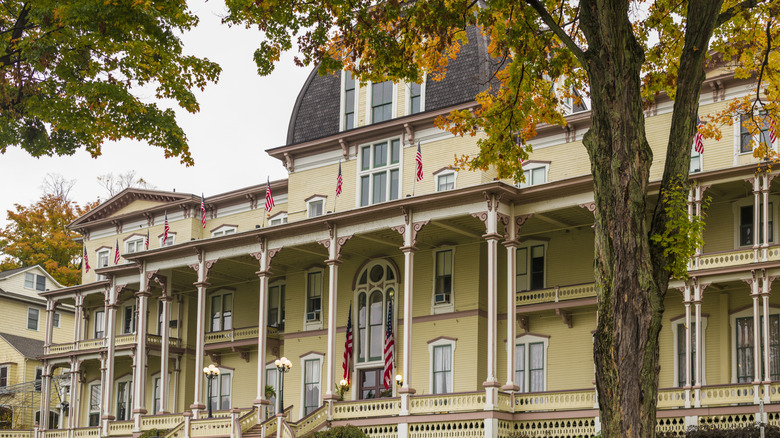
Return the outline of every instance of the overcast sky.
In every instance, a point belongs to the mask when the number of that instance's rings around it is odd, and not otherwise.
[[[9,148],[0,159],[0,225],[5,223],[6,213],[15,203],[29,204],[40,198],[40,187],[47,173],[53,172],[77,181],[71,197],[80,203],[96,199],[106,199],[106,192],[97,183],[97,176],[111,172],[117,174],[132,170],[159,189],[210,195],[264,182],[269,175],[271,180],[285,178],[287,174],[281,162],[268,156],[265,149],[285,144],[290,114],[297,95],[311,69],[293,66],[292,55],[284,56],[270,77],[258,77],[252,56],[260,41],[260,31],[221,25],[225,7],[222,0],[187,0],[191,10],[201,18],[197,29],[183,36],[186,52],[220,63],[223,70],[218,84],[209,85],[204,92],[198,92],[201,111],[195,114],[177,110],[177,120],[186,133],[195,165],[187,168],[175,158],[165,159],[162,149],[135,141],[107,142],[100,157],[93,159],[84,150],[68,157],[33,158],[18,148]]]

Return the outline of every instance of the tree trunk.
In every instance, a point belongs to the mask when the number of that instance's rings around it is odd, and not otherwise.
[[[655,437],[656,410],[659,364],[659,336],[670,272],[663,250],[650,242],[649,235],[666,227],[665,205],[659,201],[650,227],[648,223],[647,191],[652,152],[646,138],[640,75],[644,57],[643,48],[636,42],[628,15],[629,2],[617,0],[582,0],[581,26],[588,42],[585,66],[590,81],[592,105],[591,126],[583,141],[591,160],[596,208],[595,229],[595,275],[598,293],[598,320],[594,348],[594,358],[603,437]],[[680,74],[662,187],[668,187],[675,175],[687,176],[701,84],[704,78],[703,64],[707,46],[722,0],[695,2],[689,7],[688,16],[697,18],[689,26],[681,59]]]

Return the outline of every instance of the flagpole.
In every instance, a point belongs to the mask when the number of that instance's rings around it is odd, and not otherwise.
[[[267,215],[267,211],[264,206],[263,213],[262,228],[266,227],[265,226],[265,219]]]

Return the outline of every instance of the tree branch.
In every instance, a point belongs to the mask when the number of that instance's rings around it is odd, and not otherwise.
[[[715,24],[715,28],[716,28],[732,19],[737,13],[741,11],[746,9],[750,9],[757,6],[759,2],[758,0],[745,0],[738,4],[731,7],[725,11],[720,14],[717,18]]]
[[[576,45],[576,44],[563,29],[559,26],[555,20],[544,7],[539,0],[526,0],[526,3],[536,10],[542,20],[558,37],[571,52],[575,55],[582,65],[586,65],[585,52]]]

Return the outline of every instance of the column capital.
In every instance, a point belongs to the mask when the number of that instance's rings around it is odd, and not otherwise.
[[[503,237],[501,234],[497,233],[487,233],[481,236],[486,240],[499,240],[503,238]]]
[[[255,274],[260,278],[266,278],[271,276],[271,274],[270,270],[259,270],[261,271],[256,271]]]
[[[419,249],[415,246],[414,245],[410,246],[403,246],[399,248],[402,252],[407,253],[407,252],[412,253],[416,252]]]
[[[330,266],[332,265],[337,266],[343,263],[342,262],[340,259],[327,259],[326,261],[325,259],[325,264]]]
[[[150,297],[151,295],[152,294],[148,291],[146,290],[142,290],[135,293],[135,296],[140,298],[145,297]]]
[[[196,282],[192,284],[198,288],[206,288],[212,285],[209,282],[205,281],[201,282]]]

